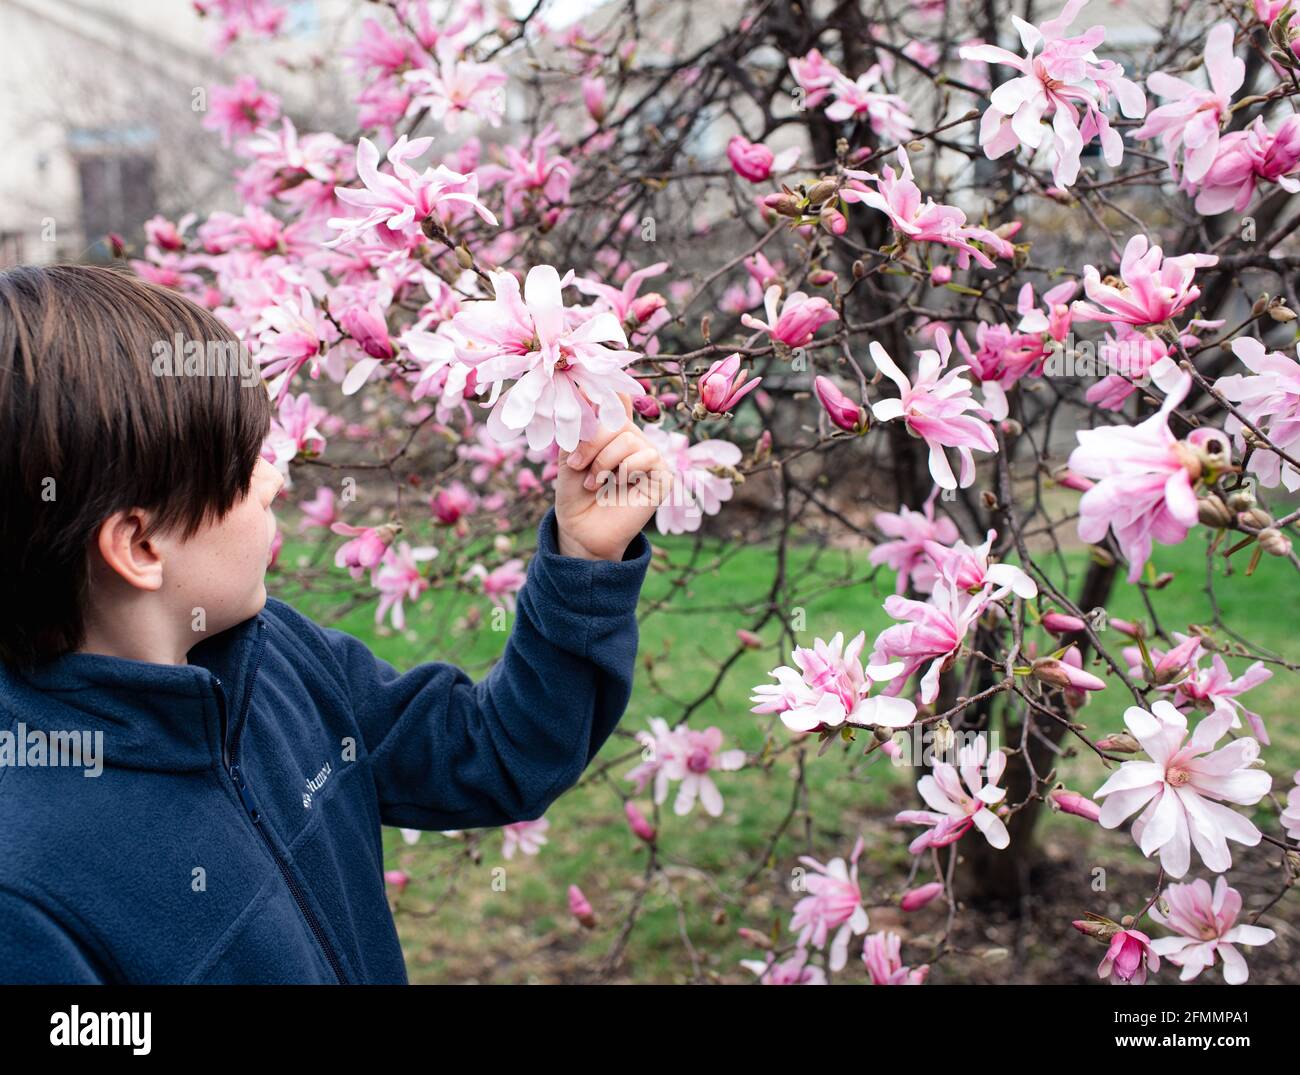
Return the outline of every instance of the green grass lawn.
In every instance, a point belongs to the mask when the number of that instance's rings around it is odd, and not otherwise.
[[[542,982],[587,980],[616,943],[630,907],[640,912],[613,981],[674,982],[691,978],[694,959],[702,976],[742,982],[749,977],[736,963],[757,953],[735,935],[739,925],[762,929],[788,922],[796,898],[786,887],[800,853],[824,860],[848,853],[859,832],[866,838],[863,887],[872,903],[889,903],[906,877],[908,840],[917,830],[888,822],[889,812],[912,804],[913,770],[891,766],[878,752],[863,760],[860,744],[816,756],[815,741],[805,747],[808,798],[751,886],[741,884],[756,869],[792,805],[794,756],[786,750],[765,770],[716,775],[727,806],[721,818],[672,814],[673,793],[655,818],[664,842],[657,873],[646,883],[647,849],[628,830],[614,785],[631,792],[624,776],[636,762],[637,744],[626,737],[660,715],[674,724],[689,705],[691,727],[719,726],[727,744],[758,754],[770,735],[778,748],[789,740],[778,722],[750,714],[749,691],[789,655],[774,648],[782,628],[775,617],[758,631],[768,648],[742,652],[719,679],[720,662],[733,657],[737,627],[753,628],[768,603],[780,562],[773,548],[724,545],[653,536],[673,566],[694,564],[688,583],[677,586],[674,572],[651,571],[644,588],[637,686],[624,719],[581,783],[548,810],[549,842],[537,855],[503,859],[501,832],[487,829],[455,837],[426,832],[412,848],[387,829],[388,867],[403,867],[414,879],[400,899],[396,915],[412,981]],[[272,590],[307,613],[356,634],[400,669],[430,659],[449,660],[480,676],[504,645],[505,630],[491,630],[488,602],[467,593],[428,593],[407,615],[417,630],[401,635],[375,625],[373,601],[333,618],[357,590],[340,571],[306,587],[272,584]],[[865,550],[828,550],[810,544],[789,549],[784,567],[807,597],[783,610],[801,624],[800,642],[866,630],[868,644],[889,621],[880,605],[893,587],[892,571],[872,575]],[[1248,553],[1235,556],[1236,572],[1228,579],[1217,557],[1216,592],[1225,621],[1256,645],[1294,662],[1300,660],[1296,575],[1290,564],[1266,557],[1252,577],[1244,576]],[[1198,533],[1177,550],[1157,546],[1153,567],[1176,577],[1153,597],[1166,630],[1211,623],[1203,538]],[[1300,761],[1297,677],[1282,671],[1246,698],[1264,716],[1274,742],[1265,757],[1283,796]],[[1067,816],[1047,816],[1040,831],[1047,842],[1059,831],[1154,872],[1123,832],[1104,833]],[[1093,738],[1119,728],[1131,696],[1117,684],[1099,695],[1079,714]],[[1070,785],[1090,795],[1106,776],[1093,755],[1065,759],[1060,769]],[[567,911],[566,889],[580,884],[600,919],[596,930],[583,931]],[[1141,591],[1120,581],[1109,609],[1114,616],[1146,619]],[[1084,549],[1066,552],[1073,594],[1087,558]],[[465,618],[475,604],[484,615],[476,628]],[[635,799],[648,815],[652,807],[649,789]],[[303,550],[291,544],[281,558],[294,563]],[[1248,662],[1234,658],[1228,664],[1238,673]]]

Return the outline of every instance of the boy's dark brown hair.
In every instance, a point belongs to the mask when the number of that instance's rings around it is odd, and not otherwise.
[[[0,271],[0,661],[33,666],[81,646],[92,541],[101,523],[114,512],[138,507],[152,514],[151,532],[174,531],[190,537],[209,519],[220,519],[248,490],[272,413],[265,387],[242,376],[236,363],[224,374],[161,375],[156,357],[183,341],[235,350],[239,340],[217,317],[180,294],[115,268],[61,264]]]

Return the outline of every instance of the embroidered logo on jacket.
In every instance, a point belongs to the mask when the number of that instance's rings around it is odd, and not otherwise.
[[[303,795],[303,807],[310,810],[313,796],[325,783],[332,771],[331,764],[327,761],[313,778],[306,780],[306,790]]]

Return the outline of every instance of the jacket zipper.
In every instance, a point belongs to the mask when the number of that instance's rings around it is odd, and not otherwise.
[[[238,747],[250,705],[254,682],[262,664],[265,646],[263,622],[259,618],[257,653],[238,718],[231,729],[230,751],[225,750],[224,726],[227,716],[224,692],[220,678],[214,676],[213,681],[221,709],[223,728],[223,762],[249,817],[262,838],[303,916],[340,984],[350,984],[341,964],[306,900],[301,887],[274,845],[261,819],[261,813],[238,763]]]

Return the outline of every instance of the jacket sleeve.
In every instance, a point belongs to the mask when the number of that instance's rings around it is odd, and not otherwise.
[[[0,889],[0,984],[105,984],[108,980],[95,962],[56,920],[34,903],[6,889]]]
[[[637,534],[620,562],[595,562],[559,555],[553,508],[539,524],[537,549],[517,598],[515,621],[500,661],[477,683],[451,664],[429,662],[401,674],[352,636],[336,629],[323,629],[342,669],[372,767],[384,825],[436,831],[496,826],[539,818],[558,796],[574,784],[620,720],[630,697],[638,639],[636,606],[651,554],[645,535]]]

